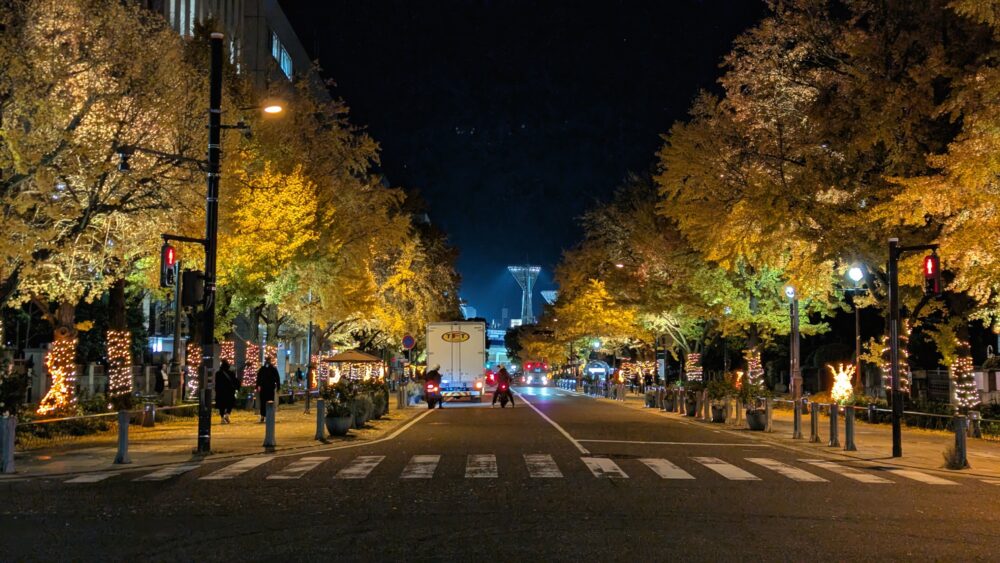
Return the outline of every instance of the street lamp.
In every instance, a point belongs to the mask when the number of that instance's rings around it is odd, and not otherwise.
[[[860,317],[860,309],[854,301],[857,295],[862,293],[866,290],[859,285],[864,276],[862,268],[858,266],[852,266],[848,272],[848,276],[854,283],[854,288],[847,291],[852,294],[852,301],[855,311],[855,366],[858,383],[862,384],[861,373],[861,362],[860,358],[861,348]]]
[[[795,288],[789,285],[784,288],[785,295],[789,300],[789,306],[791,323],[790,346],[790,363],[792,392],[794,409],[793,438],[801,438],[801,406],[800,402],[802,391],[802,379],[800,365],[800,351],[799,318],[798,301]]]

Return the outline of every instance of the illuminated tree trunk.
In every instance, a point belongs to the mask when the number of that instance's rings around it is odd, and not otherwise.
[[[133,388],[132,379],[131,334],[127,326],[126,315],[125,280],[118,280],[110,289],[110,296],[109,303],[110,311],[109,328],[106,342],[108,362],[108,397],[115,409],[126,409],[131,407],[131,396]]]
[[[78,340],[78,335],[75,325],[75,305],[62,302],[57,309],[54,315],[46,313],[47,317],[54,326],[54,340],[44,362],[48,372],[52,377],[52,386],[40,402],[37,410],[38,414],[45,415],[71,411],[76,402],[76,355]]]

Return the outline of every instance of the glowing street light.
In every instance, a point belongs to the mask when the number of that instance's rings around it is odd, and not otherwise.
[[[848,273],[848,277],[857,284],[863,279],[863,273],[862,269],[858,266],[854,266],[849,269]]]

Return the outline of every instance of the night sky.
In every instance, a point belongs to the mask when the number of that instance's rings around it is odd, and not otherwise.
[[[366,126],[383,148],[381,169],[392,185],[418,191],[429,204],[431,220],[442,227],[461,252],[462,295],[483,317],[499,319],[502,306],[519,317],[520,293],[505,265],[527,261],[544,266],[538,289],[553,289],[551,271],[564,249],[576,244],[581,234],[579,215],[608,197],[629,171],[646,171],[653,165],[660,138],[675,120],[682,119],[699,88],[715,88],[722,56],[729,51],[732,40],[766,13],[763,3],[755,0],[559,1],[531,0],[328,0],[324,1],[284,0],[280,1],[305,46],[336,85],[331,92],[351,106],[353,122]],[[535,294],[536,310],[540,310],[541,297]]]

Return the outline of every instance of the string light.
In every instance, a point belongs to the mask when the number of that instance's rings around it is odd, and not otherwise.
[[[46,415],[69,410],[76,402],[75,392],[76,368],[75,360],[78,341],[76,337],[57,337],[45,357],[44,363],[47,370],[52,375],[52,386],[40,402],[36,412],[41,415]]]
[[[345,377],[350,380],[357,381],[357,380],[368,381],[374,379],[379,380],[383,380],[385,376],[385,365],[381,362],[324,362],[328,367],[328,384],[333,385],[340,381],[341,378]]]
[[[188,398],[193,398],[197,396],[198,390],[198,370],[203,361],[201,344],[193,342],[188,342],[186,348],[185,367],[186,385]]]
[[[826,365],[830,370],[833,376],[833,386],[831,390],[831,398],[840,405],[844,405],[851,401],[853,397],[853,387],[852,383],[855,372],[855,366],[851,365],[838,364],[836,370],[831,364]]]
[[[107,330],[107,348],[109,368],[108,377],[108,399],[116,400],[131,396],[133,386],[131,368],[132,364],[131,345],[131,333],[127,330]]]
[[[701,354],[692,352],[688,354],[685,363],[685,372],[687,375],[687,380],[690,382],[701,382],[702,380],[703,370],[701,364]]]
[[[908,343],[912,330],[909,325],[908,321],[904,321],[903,327],[904,329],[899,336],[899,349],[898,353],[899,363],[899,388],[905,395],[909,395],[910,391],[910,371],[908,355]],[[891,352],[888,336],[883,336],[881,343],[883,348],[882,355],[882,361],[880,365],[883,377],[883,384],[885,389],[891,389],[892,384],[891,365]]]
[[[246,349],[246,357],[243,370],[243,376],[242,380],[245,382],[251,382],[252,387],[254,379],[260,367],[260,346],[249,342]]]
[[[950,375],[955,387],[955,398],[960,409],[967,410],[976,406],[980,402],[978,391],[973,373],[973,362],[972,358],[968,353],[970,348],[967,342],[960,341],[958,345],[963,354],[957,357],[950,367]]]
[[[746,374],[748,385],[754,387],[762,384],[764,372],[762,366],[760,350],[754,349],[744,351],[744,358],[747,364],[747,370]]]
[[[230,365],[234,365],[236,356],[235,349],[235,341],[225,341],[221,343],[220,359],[229,362]]]

